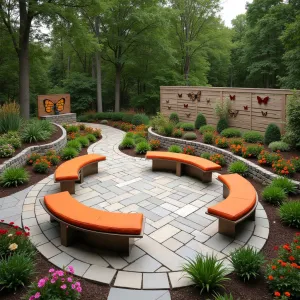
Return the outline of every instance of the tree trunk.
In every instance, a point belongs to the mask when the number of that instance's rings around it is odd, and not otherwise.
[[[121,70],[122,68],[120,64],[117,64],[116,66],[116,70],[115,87],[115,112],[119,112],[120,110],[120,90],[121,74]]]
[[[96,69],[97,87],[97,112],[101,112],[103,111],[102,98],[102,87],[101,64],[101,60],[100,53],[97,51],[96,55],[95,53],[96,63]]]
[[[187,54],[185,58],[184,71],[184,78],[186,82],[186,85],[189,85],[189,79],[190,63],[190,58]]]

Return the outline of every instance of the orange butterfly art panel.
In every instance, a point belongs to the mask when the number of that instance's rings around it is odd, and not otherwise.
[[[39,117],[47,115],[61,114],[70,113],[71,111],[70,99],[70,95],[68,94],[55,94],[51,95],[39,95],[38,98],[38,115]]]

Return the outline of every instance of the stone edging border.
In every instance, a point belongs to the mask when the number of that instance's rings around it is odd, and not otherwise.
[[[34,152],[41,153],[45,153],[45,152],[50,149],[54,149],[57,153],[58,152],[66,145],[67,141],[67,134],[65,129],[60,125],[56,123],[52,123],[61,129],[63,133],[61,137],[59,139],[48,144],[34,146],[28,147],[26,148],[15,156],[10,159],[6,161],[1,165],[0,166],[0,174],[6,169],[9,167],[20,167],[25,166],[28,155],[29,155]]]
[[[195,147],[195,154],[199,155],[204,152],[208,152],[214,154],[222,154],[225,158],[228,163],[231,163],[235,161],[241,161],[245,163],[248,167],[249,171],[249,177],[250,177],[259,181],[266,185],[270,184],[273,179],[279,176],[241,157],[237,156],[230,152],[226,150],[218,148],[214,146],[198,142],[185,140],[181,139],[162,136],[154,132],[151,126],[148,130],[148,139],[154,139],[159,140],[162,147],[168,148],[172,145],[177,144],[183,147],[190,146]],[[293,180],[297,187],[297,194],[300,194],[300,182]]]

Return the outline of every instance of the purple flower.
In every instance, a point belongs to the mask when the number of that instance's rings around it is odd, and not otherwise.
[[[70,273],[74,274],[74,270],[73,266],[68,266],[68,269]]]
[[[66,284],[63,284],[60,288],[64,290],[68,287],[67,286]]]
[[[34,296],[35,300],[36,299],[40,298],[41,295],[40,292],[37,292]]]
[[[49,273],[52,273],[56,270],[52,268],[50,270],[49,268]]]
[[[45,283],[46,283],[45,279],[40,279],[38,283],[38,287],[40,288],[44,287]]]
[[[67,280],[68,282],[72,282],[73,281],[71,277],[68,277]]]

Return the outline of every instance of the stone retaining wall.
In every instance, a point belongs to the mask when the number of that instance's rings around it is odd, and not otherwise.
[[[248,160],[241,157],[237,156],[230,152],[226,150],[218,148],[214,146],[198,142],[192,141],[183,140],[181,139],[162,136],[153,131],[151,127],[148,130],[148,139],[155,139],[160,141],[161,146],[165,148],[169,148],[170,146],[175,144],[183,147],[190,146],[194,147],[196,155],[200,156],[204,152],[208,152],[212,154],[221,154],[225,157],[227,164],[229,164],[235,161],[242,161],[248,166],[249,172],[249,177],[253,178],[257,180],[263,184],[266,185],[270,184],[272,180],[279,176],[253,163]],[[298,194],[300,194],[300,181],[293,181],[297,186]]]
[[[59,139],[48,144],[40,145],[29,147],[25,149],[21,152],[17,154],[17,155],[6,161],[2,164],[0,166],[0,174],[6,169],[10,167],[21,167],[25,165],[26,163],[27,157],[32,153],[36,153],[45,154],[48,150],[53,149],[57,152],[58,152],[63,148],[64,148],[67,142],[67,135],[66,131],[63,127],[58,124],[53,124],[57,126],[62,130],[63,134]]]
[[[66,124],[75,123],[76,121],[76,113],[68,113],[64,114],[56,115],[50,115],[42,116],[39,118],[50,121],[51,122],[58,124]]]

